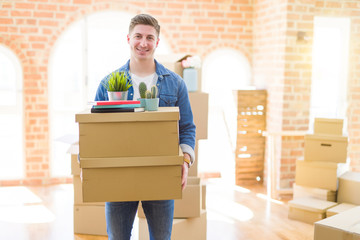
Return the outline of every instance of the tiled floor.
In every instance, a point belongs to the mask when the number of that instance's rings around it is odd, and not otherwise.
[[[271,200],[267,199],[262,187],[243,188],[226,183],[220,179],[213,179],[207,182],[207,239],[211,240],[266,239],[313,240],[313,225],[287,219],[288,208],[286,202]],[[55,185],[43,187],[0,187],[0,239],[8,240],[40,240],[95,239],[106,239],[106,237],[73,234],[73,189],[71,184]],[[133,240],[138,239],[137,228],[135,221]]]

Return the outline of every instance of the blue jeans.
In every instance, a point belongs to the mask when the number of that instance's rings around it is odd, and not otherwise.
[[[131,233],[134,220],[138,207],[139,201],[133,201],[131,202],[106,202],[105,207],[107,230],[109,240],[129,240],[131,236]],[[170,240],[172,228],[174,209],[174,200],[163,200],[159,201],[142,201],[142,205],[147,221],[149,229],[150,240]]]

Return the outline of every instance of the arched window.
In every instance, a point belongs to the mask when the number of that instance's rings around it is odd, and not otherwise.
[[[234,90],[244,89],[248,89],[251,82],[251,70],[250,65],[246,57],[241,53],[233,49],[226,48],[216,50],[208,55],[203,61],[202,72],[202,91],[209,93],[209,110],[208,141],[199,141],[199,156],[207,161],[199,161],[199,172],[215,172],[222,171],[222,177],[233,176],[234,152],[236,143],[237,123],[237,111],[235,103],[236,102]],[[211,162],[211,159],[216,159],[231,160],[226,162],[221,162],[221,168],[220,170],[218,160]],[[208,149],[221,149],[221,151],[213,151]]]
[[[96,90],[101,79],[107,74],[119,68],[129,59],[130,53],[127,41],[128,26],[133,15],[121,12],[111,11],[97,13],[87,16],[72,25],[60,36],[55,45],[51,58],[49,71],[50,71],[50,104],[51,148],[51,176],[63,176],[70,175],[70,158],[66,153],[69,147],[69,143],[77,141],[78,129],[75,120],[75,114],[87,108],[87,102],[94,100]],[[168,46],[162,37],[156,53],[165,54],[169,53]]]
[[[311,131],[313,119],[317,117],[324,118],[340,118],[345,120],[344,124],[346,124],[347,92],[349,44],[350,32],[350,18],[315,17],[314,26],[313,62],[312,76],[311,95],[310,122],[310,129]],[[346,132],[346,127],[343,128]]]
[[[23,151],[24,147],[23,134],[24,129],[23,124],[22,110],[23,106],[22,90],[22,70],[20,62],[14,53],[6,47],[0,45],[0,116],[1,114],[0,123],[0,143],[1,149],[0,166],[0,179],[20,179],[24,177],[24,164]]]

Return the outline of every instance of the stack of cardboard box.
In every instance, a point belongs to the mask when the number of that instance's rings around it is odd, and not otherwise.
[[[309,134],[305,136],[305,155],[304,160],[298,160],[296,163],[296,184],[294,188],[294,200],[289,201],[289,218],[306,222],[313,223],[326,217],[326,211],[330,208],[336,206],[336,194],[338,187],[338,179],[347,169],[346,161],[347,159],[347,136],[342,136],[343,120],[339,119],[332,119],[316,118],[314,125],[314,134]]]
[[[192,239],[202,240],[206,238],[207,225],[206,198],[206,185],[202,184],[198,175],[198,165],[199,161],[198,154],[198,150],[199,140],[207,139],[208,131],[208,94],[198,91],[194,92],[189,92],[189,98],[192,109],[194,120],[196,127],[195,163],[189,169],[187,186],[182,194],[182,198],[175,200],[174,216],[171,240]],[[164,55],[157,58],[164,65],[169,69],[182,76],[183,69],[181,65],[181,60],[191,55]],[[139,219],[139,239],[142,240],[149,239],[148,228],[144,213],[140,204],[138,213]],[[201,89],[201,73],[198,69],[198,89]]]
[[[314,240],[360,240],[360,206],[359,206],[345,211],[328,218],[322,220],[315,223],[314,234]]]
[[[150,112],[140,112],[91,114],[88,110],[76,115],[76,120],[79,124],[79,146],[80,166],[82,170],[82,193],[84,202],[103,202],[176,199],[181,198],[181,169],[183,162],[183,155],[179,147],[178,132],[179,107],[160,107],[158,111]]]
[[[82,196],[82,191],[80,175],[80,171],[81,171],[78,160],[79,147],[78,143],[71,145],[69,152],[71,155],[71,174],[73,175],[74,197],[74,233],[79,234],[102,235],[107,235],[106,229],[105,210],[105,206],[104,202],[84,203]]]
[[[106,227],[104,202],[123,201],[155,200],[178,199],[182,197],[181,184],[181,170],[183,162],[183,155],[179,147],[178,132],[179,107],[160,107],[158,111],[152,112],[137,112],[93,114],[88,110],[76,115],[76,120],[79,124],[79,160],[82,173],[82,179],[78,176],[74,176],[75,202],[74,212],[75,232],[89,234],[106,235]],[[89,215],[89,206],[92,211],[96,211],[96,215]],[[73,154],[73,161],[75,167],[77,155]],[[87,230],[78,230],[81,223]],[[98,232],[91,222],[93,220],[99,230]],[[79,174],[80,168],[75,174]],[[81,211],[86,213],[80,214]]]
[[[314,240],[337,240],[360,239],[360,205],[360,191],[359,193],[360,185],[360,172],[348,172],[339,177],[339,182],[338,197],[337,197],[339,205],[326,211],[327,219],[322,220],[315,223]]]

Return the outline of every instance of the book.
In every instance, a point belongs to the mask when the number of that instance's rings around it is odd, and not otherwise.
[[[137,108],[141,107],[141,104],[125,104],[121,105],[93,105],[94,108]]]
[[[106,113],[123,112],[143,112],[146,110],[143,108],[96,108],[92,107],[91,109],[91,113]]]
[[[140,101],[136,100],[117,100],[115,101],[91,101],[87,103],[90,105],[96,106],[105,105],[121,105],[136,104],[140,104]]]

